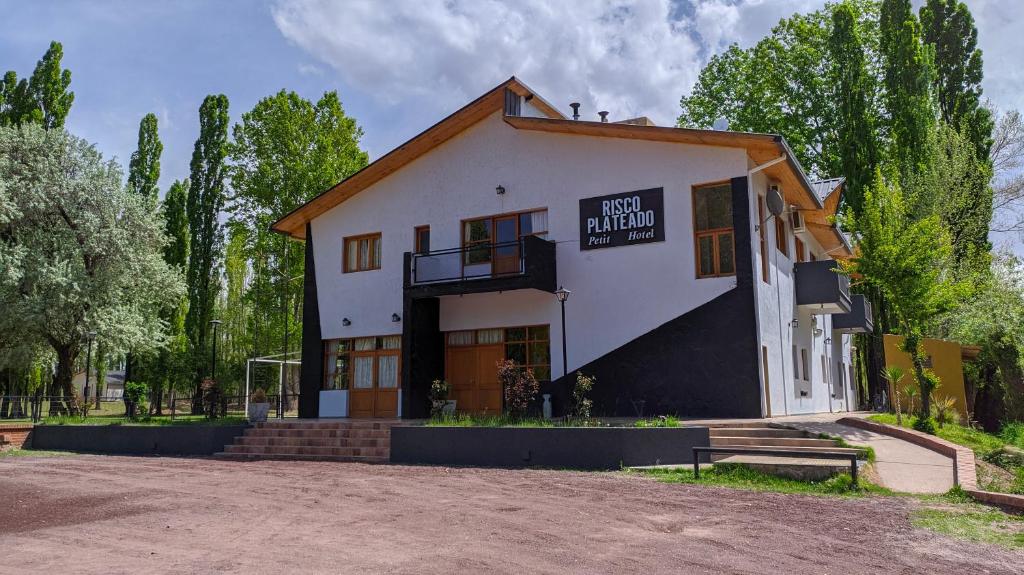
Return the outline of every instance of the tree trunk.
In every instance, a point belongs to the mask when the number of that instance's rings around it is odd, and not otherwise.
[[[70,345],[65,345],[55,349],[57,357],[57,363],[53,386],[53,397],[51,403],[51,413],[54,409],[54,403],[58,404],[58,411],[74,416],[71,399],[74,393],[73,384],[73,375],[74,363],[79,351],[77,347]]]

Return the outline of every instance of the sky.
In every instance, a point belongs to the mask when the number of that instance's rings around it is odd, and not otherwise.
[[[161,189],[186,176],[198,128],[197,108],[208,93],[227,94],[233,121],[264,97],[286,88],[314,101],[327,90],[337,90],[346,110],[364,129],[363,145],[375,159],[514,74],[565,113],[570,101],[582,102],[582,117],[596,119],[598,110],[608,110],[612,120],[646,114],[660,125],[674,125],[680,96],[688,93],[707,59],[735,42],[746,47],[758,42],[780,18],[820,8],[825,0],[581,0],[575,2],[531,0],[181,0],[173,2],[133,0],[0,0],[0,72],[11,69],[26,77],[52,40],[61,41],[76,97],[66,127],[125,164],[136,146],[139,120],[148,112],[157,113],[163,148]],[[985,66],[984,94],[1000,109],[1024,109],[1024,0],[968,0],[978,25]]]

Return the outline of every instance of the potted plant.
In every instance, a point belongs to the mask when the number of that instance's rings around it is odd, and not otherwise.
[[[431,405],[431,417],[436,418],[445,415],[452,415],[455,411],[455,400],[448,400],[451,388],[449,383],[443,380],[434,380],[431,385],[429,397]]]
[[[267,421],[270,405],[267,396],[262,388],[257,388],[251,396],[247,414],[249,422],[263,422]]]

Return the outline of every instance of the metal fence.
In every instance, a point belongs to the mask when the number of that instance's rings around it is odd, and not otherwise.
[[[71,397],[38,395],[0,395],[0,423],[15,421],[27,421],[38,422],[48,417],[80,415],[80,409]],[[175,417],[203,413],[201,404],[194,410],[192,396],[177,396],[173,393],[168,393],[161,399],[159,412],[153,398],[140,407],[137,415],[142,417],[151,416]],[[117,418],[126,416],[123,398],[100,398],[98,410],[96,399],[90,399],[89,406],[90,418]],[[278,394],[267,394],[268,402],[271,406],[271,417],[277,418],[298,417],[299,394],[287,394],[279,399]],[[219,403],[218,415],[244,417],[246,413],[245,395],[225,395]]]

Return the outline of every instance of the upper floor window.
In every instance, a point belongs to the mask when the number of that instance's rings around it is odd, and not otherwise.
[[[735,256],[732,195],[731,185],[727,183],[694,188],[694,221],[695,241],[697,252],[697,277],[703,277],[735,275]]]
[[[805,245],[803,241],[798,237],[794,236],[795,252],[795,262],[802,262],[806,261],[805,252]]]
[[[344,238],[344,252],[343,271],[346,273],[381,269],[381,233],[356,236]]]
[[[414,231],[415,235],[415,252],[420,254],[430,252],[430,226],[417,226]]]
[[[465,220],[463,224],[463,247],[467,248],[464,253],[464,265],[487,263],[507,255],[518,255],[518,248],[512,244],[526,236],[533,235],[543,238],[547,238],[548,226],[547,209]]]
[[[786,220],[779,216],[775,216],[775,225],[777,249],[784,255],[788,257],[789,253],[788,246],[788,236]]]

